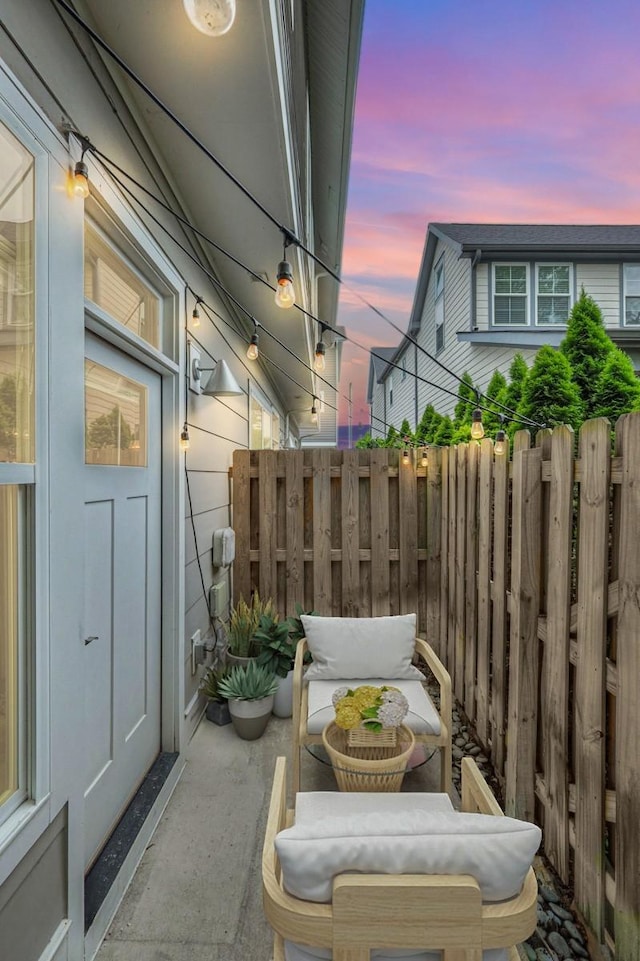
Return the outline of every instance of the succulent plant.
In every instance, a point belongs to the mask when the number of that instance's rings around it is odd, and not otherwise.
[[[225,666],[216,668],[209,667],[201,681],[199,689],[203,694],[211,700],[220,701],[226,699],[220,694],[219,687],[220,682],[229,672],[229,668]]]
[[[218,691],[220,695],[228,699],[243,700],[256,700],[267,697],[275,693],[278,687],[277,676],[265,666],[252,661],[247,666],[239,665],[234,666],[228,674],[218,682]]]

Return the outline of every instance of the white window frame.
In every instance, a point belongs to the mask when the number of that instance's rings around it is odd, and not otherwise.
[[[627,268],[631,267],[636,268],[640,271],[640,263],[629,262],[623,264],[623,283],[622,306],[622,325],[631,329],[636,329],[640,328],[640,324],[630,323],[627,320],[626,300],[628,296],[636,296],[640,297],[640,293],[638,294],[628,292],[628,287]]]
[[[389,408],[391,408],[393,404],[393,376],[394,375],[390,374],[387,381],[388,387],[388,396]]]
[[[541,262],[535,264],[535,322],[536,326],[549,329],[554,329],[561,328],[566,325],[574,302],[573,295],[574,284],[573,281],[573,264],[569,262]],[[568,267],[568,292],[566,295],[562,294],[541,294],[539,291],[539,272],[541,267]],[[540,298],[549,297],[551,296],[563,297],[566,296],[568,301],[567,319],[564,323],[552,324],[540,322],[538,318],[538,308]]]
[[[274,415],[280,416],[276,408],[257,387],[250,383],[248,395],[248,449],[253,450],[274,449],[273,436],[273,431]],[[260,406],[262,410],[262,425],[261,438],[262,442],[260,447],[252,447],[251,408],[252,401]],[[270,433],[268,443],[265,445],[265,437],[264,426],[267,419],[270,426]]]
[[[0,70],[0,121],[34,158],[34,283],[35,299],[34,325],[35,411],[35,463],[0,463],[0,485],[17,485],[19,515],[18,544],[20,571],[18,590],[19,625],[18,630],[18,753],[18,790],[0,807],[0,852],[20,834],[20,844],[12,851],[28,847],[48,820],[47,804],[50,788],[49,674],[48,518],[49,514],[48,481],[48,381],[47,377],[49,277],[48,266],[50,156],[44,144],[49,138],[36,139],[31,130],[38,129],[39,119]],[[0,876],[1,885],[12,862],[9,858]],[[28,128],[22,121],[22,115],[32,117],[34,124]]]
[[[434,268],[434,300],[435,322],[435,342],[436,354],[440,353],[445,347],[445,341],[444,337],[445,327],[444,295],[445,289],[445,256],[443,252]]]
[[[520,261],[499,261],[492,264],[491,302],[492,306],[492,325],[504,329],[521,329],[530,325],[531,282],[530,273],[530,266],[528,262]],[[496,294],[496,269],[502,267],[525,267],[525,272],[526,292],[524,295],[516,294]],[[504,323],[496,321],[496,297],[523,297],[525,302],[525,321],[522,323]]]

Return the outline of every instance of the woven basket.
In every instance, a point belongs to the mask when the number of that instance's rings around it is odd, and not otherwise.
[[[331,761],[338,786],[341,791],[362,792],[394,792],[400,789],[408,761],[415,747],[415,739],[411,730],[403,724],[397,730],[396,745],[349,746],[347,732],[337,726],[334,722],[330,722],[322,732],[323,743]]]
[[[375,732],[363,727],[359,727],[347,731],[347,743],[349,748],[356,747],[395,747],[397,740],[397,728],[384,728],[379,732]]]

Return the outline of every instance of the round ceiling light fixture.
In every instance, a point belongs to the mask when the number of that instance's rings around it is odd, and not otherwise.
[[[236,10],[236,0],[183,0],[184,8],[193,26],[201,32],[209,36],[219,36],[228,32],[234,22]]]

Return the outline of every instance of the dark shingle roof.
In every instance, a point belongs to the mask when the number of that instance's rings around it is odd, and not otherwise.
[[[529,224],[467,224],[433,223],[432,228],[464,247],[485,249],[511,247],[532,249],[545,247],[574,249],[579,248],[594,248],[601,249],[633,246],[640,247],[640,225],[561,225]]]
[[[382,374],[385,370],[387,366],[387,362],[392,358],[398,347],[372,347],[371,362],[373,366],[373,371],[376,382],[378,382]],[[374,352],[377,356],[374,357]]]

